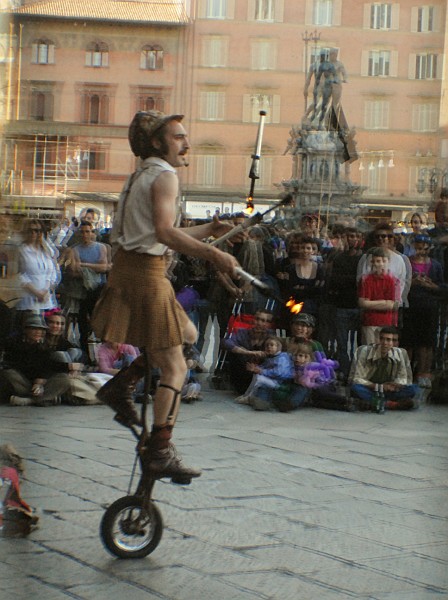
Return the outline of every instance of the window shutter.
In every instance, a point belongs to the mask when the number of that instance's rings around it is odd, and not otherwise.
[[[109,65],[109,52],[107,51],[102,53],[102,66],[104,67],[108,67]]]
[[[335,26],[339,26],[341,25],[342,5],[342,0],[334,0],[333,3],[333,14],[332,25]]]
[[[416,54],[412,52],[409,56],[409,68],[408,75],[409,79],[415,79],[416,71]]]
[[[234,19],[235,9],[235,0],[227,0],[227,4],[226,17],[229,19]]]
[[[306,0],[305,13],[305,24],[308,25],[312,25],[313,23],[313,0]]]
[[[52,93],[48,93],[46,94],[45,95],[45,104],[44,106],[45,112],[44,116],[45,120],[53,120],[54,100],[53,94]]]
[[[371,7],[371,3],[366,3],[365,5],[364,3],[363,18],[363,28],[368,29],[370,29]]]
[[[272,109],[271,122],[274,123],[279,123],[280,121],[280,95],[276,94],[273,97]]]
[[[411,32],[415,33],[416,32],[418,31],[418,12],[419,8],[417,7],[412,7],[411,10]]]
[[[55,48],[54,44],[49,44],[48,47],[48,64],[54,64],[55,62]]]
[[[143,51],[141,51],[140,56],[140,67],[141,69],[145,69],[146,67],[146,53]]]
[[[362,51],[361,62],[361,75],[364,76],[368,76],[369,55],[369,51],[365,50]]]
[[[250,94],[244,94],[243,97],[243,110],[242,121],[248,123],[246,122],[251,122],[251,98]]]
[[[225,93],[223,92],[219,92],[217,101],[218,105],[217,112],[218,112],[217,116],[217,120],[224,120],[225,118]]]
[[[436,78],[438,79],[442,79],[443,69],[443,56],[440,54],[438,54],[437,57],[437,63]]]
[[[274,20],[277,22],[283,22],[284,14],[284,0],[275,0],[274,13]]]
[[[398,73],[398,51],[394,50],[390,52],[390,76],[393,77],[397,77]]]
[[[433,20],[432,24],[433,26],[432,31],[435,32],[439,32],[440,30],[440,26],[442,21],[441,16],[441,7],[439,6],[434,6],[433,9]]]
[[[36,63],[38,63],[38,45],[37,43],[33,43],[32,46],[32,53],[31,62],[35,64]]]
[[[207,0],[199,0],[198,5],[198,17],[201,18],[205,18],[206,16],[206,8]]]
[[[248,11],[247,20],[250,21],[254,21],[255,19],[255,0],[248,0]]]
[[[398,30],[399,28],[399,23],[400,7],[399,3],[394,3],[393,5],[392,3],[391,24],[391,29],[394,30]]]

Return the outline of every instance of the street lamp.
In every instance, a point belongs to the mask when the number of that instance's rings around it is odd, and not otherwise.
[[[431,168],[423,168],[419,170],[419,176],[417,181],[416,188],[419,194],[423,194],[427,189],[433,196],[440,184],[442,188],[447,186],[448,174],[448,170],[435,167]]]

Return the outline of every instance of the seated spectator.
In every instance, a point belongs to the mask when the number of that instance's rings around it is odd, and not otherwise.
[[[252,380],[244,395],[238,397],[235,402],[239,404],[246,404],[251,406],[256,410],[269,410],[272,405],[271,401],[272,391],[279,387],[281,383],[291,380],[293,376],[293,367],[291,357],[288,353],[282,351],[282,342],[280,338],[273,336],[266,338],[263,348],[266,356],[264,361],[260,364],[253,362],[246,363],[246,369],[253,374]]]
[[[281,412],[288,412],[300,407],[310,398],[311,392],[311,388],[305,380],[305,369],[314,359],[314,355],[311,343],[307,342],[297,343],[295,354],[293,356],[293,381],[290,386],[278,389],[274,391],[272,402],[277,409]]]
[[[130,365],[140,353],[138,349],[130,345],[107,341],[103,341],[98,348],[98,362],[99,372],[111,375],[117,374],[121,369]]]
[[[65,315],[58,309],[54,309],[45,313],[45,321],[48,327],[45,338],[45,347],[52,351],[52,359],[56,361],[73,365],[71,370],[76,371],[82,370],[82,351],[67,340],[64,334],[65,330]]]
[[[194,370],[198,367],[201,361],[201,355],[195,345],[188,344],[184,344],[183,351],[187,366],[188,369],[184,385],[181,392],[181,401],[188,403],[201,399],[200,393],[201,391],[201,385],[194,374]]]
[[[412,373],[409,358],[405,349],[393,346],[398,334],[397,328],[388,326],[381,329],[379,344],[364,345],[357,348],[350,372],[351,390],[352,395],[364,401],[371,406],[374,396],[375,384],[382,384],[386,400],[386,409],[409,409],[415,407],[414,398],[418,389],[412,382]]]
[[[272,312],[266,309],[259,309],[254,316],[254,324],[251,328],[243,329],[239,329],[232,336],[221,341],[221,347],[228,352],[230,381],[237,393],[243,394],[252,380],[252,374],[245,369],[248,362],[258,362],[266,357],[263,347],[267,337],[271,337],[273,333],[272,329],[274,318]]]
[[[32,405],[45,406],[57,404],[59,397],[70,389],[70,381],[68,373],[71,369],[70,365],[54,361],[51,355],[52,351],[44,346],[45,333],[48,327],[39,315],[32,314],[27,316],[24,323],[23,336],[13,340],[6,344],[4,360],[6,366],[1,375],[0,389],[3,397],[9,397],[9,404],[16,406],[23,406]]]
[[[313,334],[316,327],[316,320],[314,316],[303,312],[300,312],[292,317],[290,327],[290,337],[286,338],[286,351],[292,355],[296,355],[298,345],[304,342],[310,343],[313,352],[317,351],[322,352],[324,351],[321,343],[313,338]]]
[[[389,325],[396,325],[398,310],[400,303],[400,293],[399,280],[388,272],[389,258],[389,252],[383,248],[376,247],[369,250],[372,272],[361,277],[358,291],[359,305],[362,310],[361,316],[362,328],[362,340],[363,344],[377,343],[381,327]]]

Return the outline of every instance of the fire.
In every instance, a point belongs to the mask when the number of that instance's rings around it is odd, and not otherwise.
[[[246,206],[245,213],[246,211],[249,215],[250,214],[254,211],[254,207],[253,198],[250,196],[248,196],[246,200]]]
[[[289,308],[290,312],[294,314],[296,314],[300,313],[303,307],[304,302],[296,303],[294,299],[294,298],[291,297],[286,303],[286,307]]]

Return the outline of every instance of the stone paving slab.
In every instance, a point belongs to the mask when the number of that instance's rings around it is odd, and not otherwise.
[[[153,494],[166,522],[161,543],[147,559],[120,562],[103,549],[98,530],[106,506],[126,493],[134,457],[135,439],[111,420],[112,412],[105,406],[36,408],[0,406],[0,441],[13,441],[26,459],[27,473],[22,489],[24,498],[40,508],[42,526],[27,539],[0,540],[0,574],[2,588],[21,600],[103,599],[222,600],[335,600],[353,597],[360,600],[421,600],[448,597],[447,490],[448,441],[447,437],[448,407],[424,406],[417,411],[379,415],[307,409],[288,414],[258,413],[233,403],[233,395],[225,391],[204,392],[204,402],[182,407],[175,440],[186,461],[203,467],[204,475],[191,486],[175,486],[166,482],[158,482]]]

